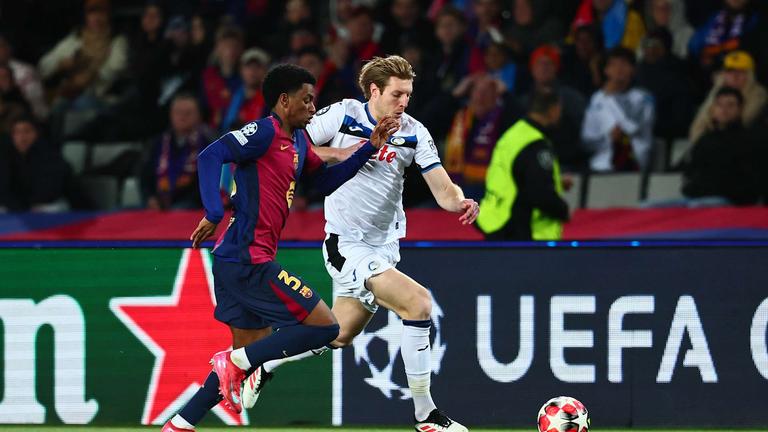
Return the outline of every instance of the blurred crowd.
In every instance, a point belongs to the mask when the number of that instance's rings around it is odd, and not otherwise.
[[[682,171],[684,196],[690,199],[718,197],[723,205],[748,205],[768,202],[768,93],[768,2],[756,0],[172,0],[162,1],[75,0],[3,2],[0,12],[0,212],[88,210],[98,206],[82,185],[91,176],[138,179],[140,198],[135,205],[156,209],[199,208],[195,157],[213,139],[267,113],[260,85],[271,64],[288,61],[307,68],[316,78],[317,109],[344,98],[363,98],[355,82],[362,64],[372,57],[398,53],[412,64],[417,76],[407,112],[426,125],[434,137],[447,171],[469,196],[480,200],[491,155],[499,137],[527,112],[532,97],[540,88],[555,89],[562,105],[562,119],[547,130],[562,171],[572,173],[634,171]],[[140,142],[101,166],[86,158],[85,166],[74,170],[67,158],[66,146],[76,141],[88,150],[113,143]],[[406,173],[405,206],[429,206],[433,200],[416,171]],[[321,205],[322,201],[309,196],[294,201],[300,207]],[[685,143],[679,159],[670,156],[671,143]],[[222,195],[226,197],[228,172],[222,173]]]

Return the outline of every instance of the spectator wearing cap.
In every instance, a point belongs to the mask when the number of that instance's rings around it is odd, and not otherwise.
[[[110,4],[108,0],[86,0],[84,10],[84,25],[61,40],[48,52],[40,60],[38,67],[42,78],[50,84],[54,99],[52,130],[53,136],[61,136],[63,132],[63,115],[67,110],[102,109],[110,103],[110,92],[115,82],[121,77],[127,66],[128,45],[125,36],[114,34],[110,19]]]
[[[590,168],[594,171],[602,172],[611,171],[635,171],[645,168],[649,161],[653,142],[654,108],[652,97],[648,92],[633,86],[633,80],[635,73],[635,59],[634,52],[624,47],[617,47],[609,52],[604,70],[606,81],[600,90],[593,95],[585,114],[581,137],[587,151],[591,152]]]
[[[657,27],[649,32],[642,42],[642,58],[637,68],[637,85],[649,91],[654,97],[657,114],[654,129],[655,136],[670,139],[686,136],[695,108],[693,102],[693,87],[688,77],[685,63],[672,53],[672,36],[666,27]]]
[[[204,101],[209,113],[209,124],[213,130],[219,130],[224,112],[230,104],[234,93],[242,86],[242,82],[239,69],[239,62],[243,52],[243,33],[239,28],[228,26],[222,26],[217,33],[213,56],[213,63],[203,70],[202,81]]]
[[[264,50],[257,48],[250,48],[244,52],[240,59],[240,75],[242,84],[233,94],[229,105],[224,112],[219,132],[224,134],[249,122],[262,117],[267,109],[262,92],[262,83],[270,63],[270,56]]]
[[[733,51],[724,57],[723,69],[715,78],[715,82],[708,96],[699,109],[689,131],[689,141],[694,144],[704,133],[712,128],[710,110],[719,89],[725,86],[735,88],[741,92],[744,99],[743,110],[741,118],[744,125],[748,127],[755,122],[765,107],[768,100],[768,93],[764,87],[755,80],[755,64],[751,55],[745,51]]]
[[[551,125],[547,133],[551,140],[555,151],[564,171],[580,171],[587,166],[588,156],[581,145],[580,136],[581,127],[587,103],[586,98],[577,90],[560,82],[558,78],[561,59],[559,49],[553,45],[542,45],[534,50],[531,54],[529,64],[530,72],[533,79],[533,88],[517,100],[522,112],[526,112],[530,107],[534,94],[538,91],[554,91],[559,97],[562,110],[560,121]]]
[[[4,35],[0,34],[0,64],[7,64],[11,69],[16,84],[24,96],[25,100],[29,102],[35,116],[38,120],[42,120],[46,118],[49,110],[44,95],[42,83],[35,67],[29,64],[23,62],[13,57],[13,48],[10,42]]]

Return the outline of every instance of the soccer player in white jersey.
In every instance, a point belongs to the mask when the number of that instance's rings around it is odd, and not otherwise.
[[[333,280],[335,299],[332,310],[341,327],[339,337],[329,345],[294,357],[267,362],[246,381],[243,396],[244,405],[252,406],[274,369],[283,363],[319,354],[328,349],[348,346],[370,321],[379,305],[399,314],[403,322],[401,352],[414,404],[415,429],[419,432],[465,432],[466,428],[437,410],[430,393],[431,366],[429,345],[431,297],[426,288],[395,268],[399,260],[399,239],[406,235],[406,222],[402,204],[403,176],[405,168],[413,162],[417,164],[438,204],[445,210],[460,213],[459,223],[472,224],[479,214],[478,203],[465,197],[461,189],[451,181],[441,164],[432,137],[422,124],[404,112],[412,95],[414,73],[410,64],[399,55],[384,58],[375,58],[362,68],[359,84],[368,102],[346,99],[319,110],[306,130],[315,145],[329,144],[329,147],[315,147],[315,151],[325,160],[337,161],[346,157],[363,141],[368,140],[377,121],[390,114],[400,119],[400,128],[355,176],[325,199],[326,237],[323,249],[326,268]]]

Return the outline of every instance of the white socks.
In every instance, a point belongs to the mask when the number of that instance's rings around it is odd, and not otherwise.
[[[246,371],[252,368],[252,366],[248,358],[244,348],[240,348],[232,351],[230,358],[233,363],[241,369]]]
[[[264,363],[262,367],[265,372],[271,372],[280,366],[288,362],[291,362],[317,355],[320,355],[329,350],[330,348],[324,346],[317,349],[313,349],[293,356],[280,359],[271,360]]]
[[[175,428],[194,430],[194,425],[191,424],[178,414],[177,414],[171,419],[171,423]]]
[[[426,419],[430,412],[436,408],[430,393],[431,375],[431,354],[429,337],[431,324],[430,320],[413,321],[409,320],[403,320],[403,330],[401,342],[401,352],[409,385],[414,403],[414,415],[417,421]]]

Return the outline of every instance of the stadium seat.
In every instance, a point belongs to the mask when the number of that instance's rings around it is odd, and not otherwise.
[[[99,167],[109,164],[122,155],[127,152],[136,152],[140,154],[142,150],[142,143],[129,141],[130,142],[105,142],[94,144],[92,147],[92,151],[90,167]]]
[[[638,206],[642,175],[639,173],[591,173],[588,179],[588,184],[586,202],[586,208],[632,207]]]
[[[121,207],[126,207],[131,208],[141,207],[141,197],[139,181],[137,177],[129,177],[124,180],[121,192],[121,196],[120,203]]]
[[[646,199],[649,201],[653,201],[670,200],[684,198],[681,192],[682,180],[683,182],[682,173],[654,173],[650,175],[648,183]]]
[[[119,187],[117,178],[107,176],[84,176],[81,181],[83,191],[86,195],[91,203],[99,210],[106,210],[116,208],[118,203],[118,193]]]
[[[85,166],[87,150],[87,143],[80,141],[68,141],[63,144],[62,153],[63,158],[69,163],[75,174],[81,174]]]
[[[674,167],[678,165],[682,160],[685,155],[691,146],[690,142],[685,138],[680,138],[673,141],[671,145],[670,158],[670,167]]]

